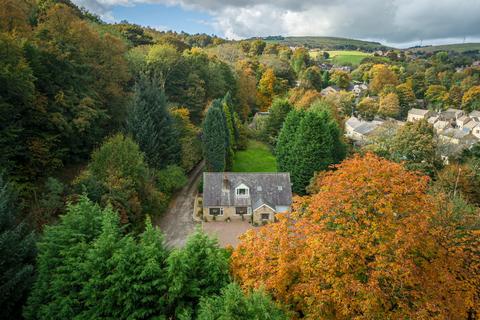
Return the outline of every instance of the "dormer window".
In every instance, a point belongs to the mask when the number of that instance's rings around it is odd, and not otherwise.
[[[241,184],[235,189],[235,193],[237,197],[249,197],[249,189],[246,185],[242,184]]]

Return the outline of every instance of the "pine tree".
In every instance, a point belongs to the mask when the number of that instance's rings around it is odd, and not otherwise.
[[[229,283],[229,252],[219,247],[217,241],[198,231],[187,240],[185,247],[172,252],[168,259],[168,278],[169,288],[168,295],[170,304],[177,318],[181,316],[190,318],[195,315],[198,304],[201,298],[219,294],[221,289]]]
[[[147,161],[149,165],[155,168],[160,169],[172,164],[176,164],[180,161],[181,148],[179,141],[179,133],[175,131],[173,120],[167,110],[167,102],[163,91],[154,85],[153,81],[142,77],[138,82],[135,89],[135,94],[133,104],[127,119],[127,130],[135,139],[146,156]]]
[[[16,200],[9,184],[4,181],[2,176],[0,176],[0,282],[0,319],[13,319],[20,318],[20,310],[25,300],[34,278],[34,263],[36,251],[34,233],[28,231],[27,226],[23,223],[18,224],[16,220],[18,211],[15,205]]]
[[[206,162],[206,167],[208,171],[213,171],[220,172],[225,170],[226,166],[227,148],[226,144],[228,140],[227,129],[225,126],[225,119],[220,100],[214,100],[207,112],[203,126],[203,133],[204,155]]]

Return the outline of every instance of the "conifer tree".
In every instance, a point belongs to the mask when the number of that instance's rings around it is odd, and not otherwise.
[[[181,148],[179,141],[179,133],[175,131],[173,120],[167,109],[167,102],[164,93],[156,86],[152,80],[142,77],[138,82],[135,89],[134,101],[127,120],[127,130],[135,139],[146,156],[147,161],[149,165],[155,168],[160,169],[172,164],[176,164],[180,161]]]
[[[283,126],[279,134],[277,143],[275,151],[276,155],[277,165],[280,171],[289,173],[294,164],[294,159],[292,154],[292,150],[294,146],[295,140],[294,138],[301,120],[305,115],[305,111],[292,110],[292,111],[288,113]]]
[[[346,148],[341,138],[341,131],[329,111],[323,110],[318,110],[305,112],[293,110],[289,113],[279,136],[276,150],[277,162],[279,171],[290,172],[293,185],[292,188],[294,192],[303,195],[311,179],[317,171],[326,170],[329,165],[340,162],[346,156]]]
[[[203,126],[203,135],[204,155],[206,163],[206,167],[208,171],[213,171],[220,172],[225,170],[226,166],[227,148],[226,144],[228,140],[227,129],[225,125],[225,119],[221,102],[218,100],[214,100],[207,112]]]
[[[199,311],[198,320],[225,319],[250,320],[250,319],[263,320],[285,320],[289,318],[280,310],[266,293],[256,290],[244,295],[239,285],[235,283],[231,283],[222,290],[219,296],[206,297],[201,300]]]
[[[26,319],[72,319],[83,310],[83,305],[80,299],[80,292],[89,275],[84,273],[81,267],[87,256],[88,248],[100,233],[103,211],[98,205],[94,204],[85,197],[82,197],[77,205],[68,205],[66,214],[60,217],[60,222],[55,225],[45,227],[43,236],[39,243],[39,253],[37,261],[37,277],[23,314]]]
[[[18,223],[16,220],[18,211],[15,204],[16,200],[9,184],[4,181],[0,174],[0,283],[0,319],[13,319],[20,318],[20,311],[32,284],[34,276],[34,262],[36,251],[34,233],[29,231],[24,223]]]
[[[168,292],[169,302],[177,318],[181,317],[192,318],[196,313],[197,306],[201,298],[219,294],[221,289],[229,283],[229,253],[226,249],[219,248],[217,241],[198,231],[187,240],[185,247],[172,252],[168,259],[168,276],[169,290]]]

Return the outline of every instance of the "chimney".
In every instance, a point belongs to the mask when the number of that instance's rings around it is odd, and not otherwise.
[[[230,188],[229,181],[226,173],[224,173],[223,180],[223,189],[225,190],[229,190]]]

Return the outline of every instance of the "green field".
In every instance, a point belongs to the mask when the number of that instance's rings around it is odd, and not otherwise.
[[[364,58],[373,55],[370,53],[353,50],[338,50],[336,51],[327,51],[330,56],[330,60],[333,64],[340,65],[350,64],[354,65],[358,65]],[[323,54],[323,51],[310,51],[310,55],[315,58],[319,54]]]
[[[358,49],[371,52],[377,50],[384,50],[388,48],[380,43],[376,42],[366,41],[353,39],[333,37],[305,36],[303,37],[284,37],[280,40],[267,40],[267,42],[279,43],[284,45],[291,46],[303,46],[309,48],[316,48],[326,50],[353,50]]]
[[[466,51],[479,50],[480,50],[480,43],[465,43],[463,44],[453,44],[445,45],[427,46],[418,48],[414,48],[408,49],[408,51],[415,52],[426,52],[447,51],[453,51],[461,53]]]
[[[276,164],[276,160],[274,156],[267,145],[261,142],[253,140],[250,140],[246,150],[236,152],[234,159],[233,170],[231,171],[238,172],[277,172]]]

